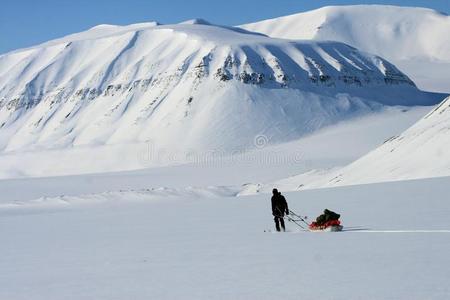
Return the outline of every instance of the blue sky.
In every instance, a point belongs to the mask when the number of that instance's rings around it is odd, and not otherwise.
[[[193,18],[200,17],[215,23],[231,25],[239,24],[286,15],[330,5],[365,4],[388,4],[395,5],[429,7],[450,14],[450,0],[387,0],[377,1],[339,0],[333,1],[315,0],[175,0],[44,0],[1,0],[0,9],[0,54],[15,49],[30,46],[68,34],[85,30],[98,24],[127,24],[148,21],[158,21],[162,23],[174,23]]]

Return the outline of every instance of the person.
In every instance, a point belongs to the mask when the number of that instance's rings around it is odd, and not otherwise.
[[[273,191],[273,195],[271,199],[272,209],[272,215],[273,213],[276,229],[277,231],[281,231],[280,228],[280,224],[283,231],[285,231],[284,214],[289,215],[289,211],[287,202],[284,196],[275,188],[274,187]]]

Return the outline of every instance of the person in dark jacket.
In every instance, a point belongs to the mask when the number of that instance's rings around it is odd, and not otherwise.
[[[285,232],[284,214],[289,215],[289,211],[287,202],[285,198],[277,189],[273,189],[273,195],[271,199],[272,209],[272,215],[273,213],[276,229],[278,231],[280,231],[280,225],[281,223],[281,227]]]

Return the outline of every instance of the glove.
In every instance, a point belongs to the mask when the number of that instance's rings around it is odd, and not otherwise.
[[[289,215],[289,211],[287,209],[286,214],[287,215]]]

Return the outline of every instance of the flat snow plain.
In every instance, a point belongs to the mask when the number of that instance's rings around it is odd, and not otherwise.
[[[320,233],[302,232],[293,223],[287,223],[288,233],[268,233],[263,231],[273,227],[268,195],[233,197],[233,193],[193,193],[161,195],[154,191],[128,191],[50,198],[32,202],[26,201],[12,205],[3,204],[0,210],[0,235],[3,243],[0,249],[0,299],[16,300],[43,299],[273,299],[444,299],[450,296],[448,266],[450,262],[450,231],[448,189],[450,178],[433,179],[303,191],[285,194],[292,210],[311,216],[317,216],[325,207],[340,212],[346,229],[339,233]]]

